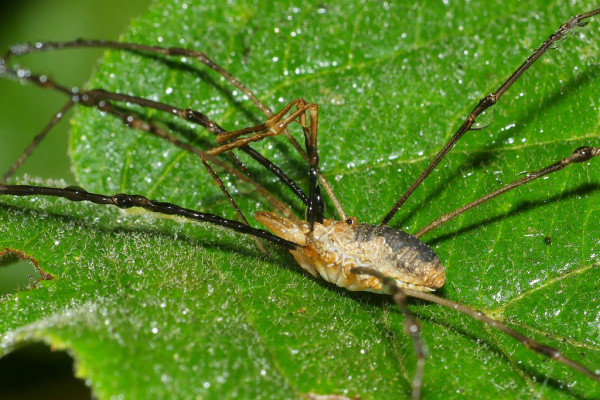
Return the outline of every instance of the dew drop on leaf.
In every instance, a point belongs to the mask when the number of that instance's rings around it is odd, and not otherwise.
[[[495,114],[495,106],[491,106],[480,114],[476,119],[472,126],[470,130],[480,130],[484,129],[490,125],[493,121]]]

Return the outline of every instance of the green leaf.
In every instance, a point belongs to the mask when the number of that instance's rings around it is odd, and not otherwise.
[[[89,379],[97,398],[299,398],[305,393],[338,394],[365,399],[408,398],[416,361],[411,342],[403,332],[403,316],[387,296],[349,292],[305,274],[288,253],[269,245],[272,257],[263,257],[251,238],[220,228],[151,214],[42,198],[6,199],[0,209],[0,246],[25,251],[57,278],[1,300],[0,354],[38,339],[71,351],[77,362],[77,375]],[[201,50],[239,79],[274,111],[298,97],[319,104],[319,149],[322,169],[349,214],[375,225],[484,95],[496,89],[529,54],[571,15],[587,11],[590,5],[553,2],[440,2],[333,4],[319,2],[217,5],[206,2],[157,1],[123,38],[128,41]],[[481,310],[595,370],[600,369],[600,311],[598,257],[600,250],[598,160],[591,160],[518,189],[465,214],[423,238],[434,248],[447,269],[447,284],[436,294]],[[547,166],[583,145],[598,145],[598,55],[600,24],[596,19],[544,56],[497,103],[494,123],[485,130],[469,132],[392,221],[392,226],[413,233],[428,222],[517,178],[520,173]],[[409,305],[420,321],[428,353],[422,398],[591,398],[600,396],[596,382],[531,352],[493,329],[446,309],[416,300]],[[75,122],[70,151],[81,187],[100,193],[132,192],[229,217],[234,215],[197,158],[143,133],[129,130],[118,120],[81,107]],[[90,85],[202,111],[227,130],[263,123],[265,116],[218,75],[193,60],[126,52],[109,52]],[[255,144],[256,148],[307,187],[307,167],[282,137]],[[121,105],[172,128],[180,139],[211,147],[215,140],[196,126],[151,110]],[[247,216],[270,207],[247,184],[223,177]],[[302,205],[274,178],[244,158],[252,175],[302,215]],[[328,203],[328,217],[335,217],[335,209]]]

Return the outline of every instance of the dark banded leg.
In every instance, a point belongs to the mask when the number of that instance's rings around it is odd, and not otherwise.
[[[3,74],[0,70],[0,75],[4,74],[16,79],[25,79],[43,88],[49,88],[70,95],[72,101],[88,106],[97,106],[104,102],[111,100],[131,103],[165,112],[172,115],[176,115],[187,121],[201,125],[210,132],[216,135],[223,134],[227,132],[217,124],[206,117],[203,113],[189,109],[182,109],[166,104],[133,96],[108,92],[100,89],[95,89],[80,92],[63,86],[56,83],[44,75],[39,76],[31,74],[25,70],[18,70],[27,73],[19,73],[18,71],[6,70]],[[290,178],[276,165],[253,149],[249,146],[241,146],[240,149],[248,154],[254,159],[274,174],[287,186],[288,186],[297,197],[306,204],[308,203],[308,197],[296,183]],[[234,162],[241,164],[238,159],[234,156]],[[34,149],[32,148],[29,153]]]
[[[82,103],[86,105],[86,101],[98,105],[101,101],[112,100],[122,102],[126,102],[163,111],[172,115],[177,115],[187,121],[198,124],[217,136],[217,141],[220,137],[230,135],[233,137],[252,132],[256,132],[265,128],[264,124],[254,127],[228,132],[212,121],[201,112],[188,109],[182,109],[166,104],[144,99],[138,97],[107,92],[103,90],[90,90],[82,94]],[[242,146],[235,146],[246,153],[278,177],[280,181],[287,185],[298,198],[305,203],[308,203],[308,198],[301,188],[276,165],[247,145]],[[213,156],[221,152],[212,152]]]
[[[206,213],[184,208],[171,203],[151,200],[139,195],[119,194],[113,196],[91,193],[79,188],[57,188],[23,185],[0,185],[0,195],[27,196],[41,195],[59,197],[74,201],[88,201],[96,204],[107,205],[112,205],[123,209],[135,207],[140,207],[152,212],[169,215],[177,215],[194,221],[205,222],[231,229],[237,232],[251,235],[266,240],[290,250],[300,250],[302,246],[278,237],[267,231],[249,226],[240,222],[223,218],[214,214]]]
[[[370,268],[356,267],[351,270],[352,273],[359,274],[367,274],[376,277],[381,280],[383,285],[393,296],[395,301],[402,310],[405,317],[405,325],[410,331],[414,338],[414,333],[418,331],[418,325],[413,327],[412,323],[408,320],[401,304],[406,295],[429,301],[459,312],[479,321],[483,322],[491,327],[512,337],[522,345],[528,349],[558,362],[585,375],[600,383],[600,375],[596,373],[584,366],[565,356],[558,350],[549,346],[540,343],[510,328],[506,325],[487,316],[481,312],[456,302],[428,293],[405,288],[400,289],[392,278],[387,277],[379,272]],[[416,381],[413,390],[413,398],[415,398],[415,393]],[[417,367],[417,374],[419,371],[419,367]],[[417,347],[416,341],[414,346]]]
[[[67,88],[54,82],[46,76],[39,76],[28,73],[19,74],[14,70],[6,73],[16,78],[21,76],[43,88],[48,88],[71,95],[71,103],[77,102],[87,106],[94,106],[102,111],[110,113],[118,117],[130,127],[140,129],[166,140],[177,146],[193,153],[200,157],[204,166],[211,175],[216,184],[224,194],[240,218],[244,223],[249,224],[247,220],[227,190],[218,176],[206,161],[208,155],[197,148],[183,143],[167,132],[150,123],[145,123],[133,115],[120,113],[113,108],[109,100],[129,102],[145,107],[149,107],[180,116],[189,121],[200,123],[211,131],[224,130],[200,113],[192,110],[184,110],[168,105],[132,96],[116,94],[100,90],[93,90],[81,92]],[[267,190],[261,187],[249,177],[243,177],[227,164],[211,157],[211,162],[218,164],[237,177],[253,184],[260,193],[267,198],[271,205],[289,218],[297,220],[289,208],[270,194]],[[307,203],[307,197],[302,190],[277,167],[267,159],[254,152],[263,160],[262,164],[268,164],[270,171],[280,171],[283,176],[283,181],[291,186],[295,193],[300,193]],[[267,254],[268,250],[256,239],[258,247],[263,253]],[[39,142],[35,142],[29,147],[36,146]],[[50,128],[55,124],[49,124]]]
[[[217,136],[217,141],[224,144],[203,152],[213,156],[237,148],[241,148],[252,142],[262,140],[267,137],[281,134],[291,122],[300,120],[305,133],[307,150],[310,155],[310,194],[308,200],[307,219],[312,228],[315,221],[323,223],[324,205],[318,185],[319,172],[318,167],[317,140],[318,108],[316,104],[306,103],[301,98],[291,102],[280,111],[272,116],[263,124],[230,132],[223,132]],[[141,121],[137,119],[138,123],[134,126],[128,121],[132,116],[120,117],[131,127],[142,129]],[[161,134],[162,137],[181,147],[181,142],[169,135]],[[115,114],[114,109],[110,112],[107,103],[102,101],[103,105],[97,105],[100,110]],[[310,127],[307,128],[305,114],[307,110],[311,118]],[[150,129],[143,129],[151,133],[158,133],[158,128],[154,127]],[[295,105],[297,109],[288,116],[283,118]],[[82,96],[85,102],[89,92]],[[240,138],[241,135],[252,134],[247,137]],[[143,106],[152,101],[145,100]]]
[[[80,93],[57,84],[45,76],[39,76],[28,74],[23,74],[27,80],[31,81],[44,88],[49,88],[66,93],[70,92],[71,96],[70,100],[60,113],[56,115],[40,134],[36,136],[20,158],[6,174],[5,179],[13,173],[23,162],[26,158],[41,141],[49,131],[60,119],[65,111],[69,109],[76,101],[87,106],[95,106],[103,111],[109,112],[114,111],[108,102],[102,99],[101,95],[108,92],[100,91],[85,91]],[[232,206],[239,218],[247,225],[250,224],[232,197],[223,184],[221,179],[207,162],[202,153],[196,153],[216,184]],[[132,116],[127,116],[127,118],[122,118],[127,125],[133,127],[133,123],[140,120]],[[270,254],[264,246],[255,236],[256,244],[263,254]],[[160,132],[162,137],[168,139],[167,136],[173,137],[167,133]],[[146,130],[153,133],[158,133],[158,128]],[[139,99],[143,103],[156,103],[143,99]],[[4,178],[0,183],[4,183]],[[132,96],[123,96],[126,98]],[[14,70],[11,74],[15,74]]]
[[[524,177],[504,186],[504,187],[487,194],[476,200],[440,217],[418,231],[414,237],[419,237],[435,229],[463,213],[500,195],[518,187],[529,183],[532,181],[555,172],[559,171],[572,164],[585,162],[595,157],[600,155],[600,148],[590,147],[585,147],[577,148],[571,155],[537,171],[528,174]]]
[[[215,63],[202,52],[192,50],[173,47],[168,47],[150,46],[131,43],[122,43],[109,41],[95,40],[77,40],[70,42],[38,42],[34,44],[24,44],[12,46],[4,59],[0,59],[0,67],[3,62],[7,62],[14,57],[36,52],[51,51],[64,49],[83,48],[107,48],[145,52],[170,56],[180,56],[191,57],[204,64],[218,73],[226,79],[248,97],[258,109],[262,111],[267,117],[271,117],[274,113],[265,105],[244,85],[227,71]],[[322,186],[329,196],[342,220],[346,219],[346,215],[342,207],[333,190],[323,175],[319,174],[319,179]],[[282,133],[310,166],[310,161],[308,155],[302,148],[296,139],[285,129]]]
[[[105,102],[97,107],[102,111],[120,118],[125,124],[132,128],[141,130],[168,141],[178,147],[191,153],[196,155],[204,161],[208,161],[221,167],[238,179],[250,184],[265,198],[274,209],[280,212],[288,218],[292,219],[298,223],[298,220],[289,207],[269,193],[266,189],[243,173],[235,168],[212,155],[205,152],[196,147],[183,142],[163,129],[151,123],[143,121],[132,114],[124,113],[115,110],[110,103]]]
[[[498,100],[521,76],[527,70],[549,49],[553,47],[556,42],[564,38],[576,28],[583,26],[587,24],[586,20],[596,15],[600,14],[600,8],[592,11],[572,17],[568,22],[564,24],[535,50],[513,73],[496,91],[481,99],[457,131],[438,153],[428,166],[393,206],[379,225],[386,226],[401,207],[419,185],[433,170],[446,155],[450,150],[462,137],[467,131],[480,129],[474,126],[477,117],[494,105]]]
[[[269,136],[280,135],[291,122],[298,122],[303,127],[306,149],[309,156],[309,197],[307,209],[307,219],[312,229],[315,222],[323,223],[324,217],[324,204],[320,193],[319,182],[317,143],[318,111],[318,105],[311,103],[307,103],[302,99],[298,99],[291,102],[280,111],[269,118],[265,124],[258,126],[220,135],[216,138],[218,142],[229,141],[227,144],[208,150],[207,153],[213,155],[244,145],[252,141],[257,141]],[[288,117],[284,117],[294,105],[298,109],[291,113]],[[306,112],[310,115],[310,124],[307,125]],[[249,133],[254,133],[248,137],[240,138],[239,136]],[[235,141],[230,140],[237,137]]]
[[[306,150],[309,156],[309,203],[307,209],[307,220],[309,223],[312,231],[314,227],[314,222],[323,223],[324,219],[324,204],[321,196],[320,189],[318,185],[320,172],[318,168],[319,159],[317,149],[318,108],[317,104],[308,109],[310,118],[310,125],[307,125],[306,114],[304,114],[300,117],[299,121],[302,126],[305,137],[305,144]]]
[[[193,58],[209,67],[221,75],[242,92],[264,113],[270,116],[271,110],[267,107],[243,84],[224,69],[207,57],[205,53],[198,51],[173,47],[167,47],[151,46],[132,43],[123,43],[111,41],[97,40],[88,40],[78,39],[78,40],[67,42],[39,42],[32,44],[20,44],[11,46],[4,59],[7,63],[12,58],[32,53],[79,48],[106,48],[136,51],[158,54],[169,56],[181,56]]]
[[[203,152],[214,156],[233,149],[246,147],[248,143],[262,140],[267,137],[279,135],[286,130],[288,125],[293,122],[304,121],[300,123],[304,129],[307,152],[310,156],[310,188],[307,211],[307,219],[312,228],[315,221],[323,223],[324,205],[318,185],[319,178],[317,144],[318,105],[310,103],[306,103],[301,98],[291,102],[280,111],[268,118],[264,124],[229,132],[220,133],[217,137],[217,141],[224,144]],[[308,111],[311,118],[310,126],[306,127],[306,111]],[[295,105],[297,109],[288,116],[283,118]],[[181,143],[173,138],[167,139],[174,143]],[[106,102],[103,107],[98,107],[106,112]],[[250,134],[250,136],[241,138],[240,136]]]

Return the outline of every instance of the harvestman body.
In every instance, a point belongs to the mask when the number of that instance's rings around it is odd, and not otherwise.
[[[444,268],[434,251],[418,238],[468,210],[503,193],[576,163],[585,162],[600,154],[600,147],[580,147],[571,155],[528,175],[437,219],[413,236],[386,226],[405,201],[465,133],[476,128],[476,118],[496,103],[508,88],[540,57],[559,40],[574,29],[587,23],[587,19],[600,13],[599,9],[572,18],[538,48],[511,76],[499,89],[481,100],[448,143],[441,150],[427,168],[396,203],[378,226],[357,223],[355,218],[347,216],[318,168],[317,139],[318,106],[299,99],[292,102],[275,115],[267,108],[239,81],[213,62],[203,53],[177,48],[164,48],[122,43],[95,41],[82,41],[14,46],[6,57],[0,60],[0,75],[27,80],[40,86],[64,92],[70,96],[69,101],[1,180],[0,194],[17,196],[44,195],[61,197],[74,201],[88,201],[99,204],[110,204],[120,208],[141,207],[150,211],[209,222],[264,239],[288,249],[300,265],[312,275],[353,291],[358,290],[392,294],[405,317],[406,331],[412,336],[419,362],[413,383],[413,400],[420,397],[425,357],[418,324],[407,308],[406,295],[418,297],[452,308],[490,325],[511,336],[530,349],[556,360],[600,382],[600,375],[564,356],[557,350],[541,344],[482,314],[467,307],[427,293],[441,287],[445,282]],[[91,193],[79,188],[62,189],[36,186],[9,185],[5,183],[63,114],[75,103],[97,108],[120,118],[129,126],[163,138],[199,156],[207,169],[240,216],[242,222],[222,218],[217,215],[186,209],[170,203],[154,201],[138,195],[119,194],[112,196]],[[75,94],[46,77],[9,69],[7,65],[10,58],[28,53],[74,47],[103,47],[151,52],[165,55],[194,57],[219,73],[251,99],[269,117],[264,124],[228,133],[200,112],[176,107],[139,98],[95,89]],[[112,107],[111,101],[133,103],[171,113],[203,126],[216,135],[219,146],[204,151],[182,142],[161,128],[130,114],[121,112]],[[243,150],[271,171],[307,205],[307,221],[298,220],[289,208],[274,198],[260,185],[215,156],[234,149]],[[310,170],[310,188],[308,196],[274,164],[252,150],[249,143],[285,134],[308,163]],[[278,212],[260,212],[254,217],[272,232],[250,227],[219,178],[209,166],[209,162],[223,167],[238,178],[252,184]],[[341,221],[325,219],[320,187],[325,189],[341,217]],[[292,123],[299,123],[304,131],[306,152],[288,135],[287,128]]]
[[[309,223],[296,224],[271,212],[260,212],[254,217],[278,236],[301,245],[300,249],[290,251],[299,264],[312,275],[353,291],[367,291],[392,294],[385,290],[380,279],[374,276],[353,273],[352,269],[357,267],[375,269],[384,275],[394,279],[399,287],[422,291],[432,291],[441,287],[445,282],[444,268],[437,256],[430,247],[415,237],[404,232],[384,226],[376,226],[357,223],[355,218],[349,218],[345,221],[325,220],[322,224],[315,223],[312,232]]]

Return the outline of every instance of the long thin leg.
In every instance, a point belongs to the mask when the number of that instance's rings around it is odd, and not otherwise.
[[[317,135],[318,119],[318,105],[306,102],[302,99],[297,99],[285,106],[281,111],[269,118],[265,124],[258,126],[238,131],[224,134],[216,139],[220,142],[227,141],[237,137],[238,139],[221,146],[208,150],[207,153],[213,155],[241,146],[243,146],[252,141],[257,141],[269,136],[273,136],[281,134],[291,122],[298,122],[302,125],[305,136],[305,143],[309,159],[309,183],[310,187],[309,194],[309,199],[307,209],[307,220],[312,230],[315,222],[323,223],[324,205],[318,184],[320,173],[318,169]],[[298,109],[285,118],[282,117],[295,105]],[[240,135],[254,132],[258,132],[248,137],[239,138]],[[310,125],[307,125],[306,115],[307,110],[310,117]]]
[[[249,155],[266,169],[270,171],[280,179],[285,185],[289,187],[292,191],[304,204],[308,204],[308,197],[301,188],[276,165],[248,145],[240,147],[240,149]],[[203,127],[216,136],[227,132],[217,124],[209,119],[204,114],[188,109],[186,110],[190,113],[200,114],[202,122],[199,122]],[[246,173],[245,167],[233,152],[228,152],[228,154],[232,160],[242,171]]]
[[[415,350],[415,354],[417,358],[417,364],[412,386],[412,400],[419,400],[421,394],[424,375],[424,369],[426,360],[423,342],[420,335],[421,329],[419,324],[414,316],[408,308],[406,294],[398,288],[393,295],[394,300],[401,310],[404,317],[405,333],[411,337]]]
[[[600,155],[600,148],[590,147],[585,147],[577,148],[571,155],[537,171],[530,173],[526,176],[490,193],[489,193],[474,201],[440,217],[418,231],[414,236],[419,237],[437,228],[443,224],[453,219],[459,215],[491,199],[518,187],[526,184],[534,180],[555,172],[559,171],[571,164],[585,162],[592,158]]]
[[[21,185],[0,185],[0,195],[29,196],[39,195],[59,197],[74,201],[88,201],[96,204],[111,205],[124,209],[135,207],[140,207],[152,212],[170,215],[175,215],[201,222],[206,222],[228,228],[244,234],[249,234],[266,240],[291,250],[300,250],[302,246],[278,237],[267,231],[249,226],[240,222],[223,218],[214,214],[206,213],[184,208],[171,203],[152,200],[139,195],[119,194],[113,196],[91,193],[82,189],[70,188],[65,189],[37,186]]]
[[[227,133],[224,129],[200,112],[189,109],[182,109],[166,104],[133,96],[109,92],[99,89],[94,89],[80,92],[63,86],[56,83],[44,75],[39,76],[30,73],[29,71],[20,69],[16,71],[6,70],[0,73],[17,79],[25,79],[43,88],[49,88],[70,95],[73,101],[88,106],[95,106],[104,100],[111,100],[130,103],[159,110],[173,115],[177,115],[187,121],[201,125],[210,132],[216,135]],[[308,197],[296,183],[290,178],[277,166],[249,146],[241,146],[240,149],[248,154],[267,169],[276,175],[284,184],[288,186],[297,197],[306,204],[308,203]]]
[[[250,132],[254,132],[262,129],[265,124],[255,127],[245,128],[237,131],[227,132],[217,124],[200,112],[189,109],[182,109],[166,104],[144,99],[138,97],[108,92],[101,90],[90,90],[81,95],[84,104],[86,101],[85,96],[88,96],[91,102],[98,104],[101,100],[113,100],[121,102],[127,102],[163,111],[172,115],[177,115],[186,120],[201,125],[210,132],[216,135],[219,142],[223,141],[218,139],[226,136],[230,136],[235,137]],[[277,176],[282,182],[288,186],[297,197],[305,203],[308,203],[308,198],[301,188],[276,165],[247,145],[236,146],[248,154],[266,168]],[[209,153],[215,155],[222,153],[214,151]]]
[[[35,136],[31,144],[27,147],[19,158],[9,169],[3,176],[0,180],[0,184],[4,184],[24,162],[41,142],[46,136],[49,132],[62,118],[69,109],[75,104],[73,100],[69,99],[67,103],[63,106],[59,112],[54,115],[50,121],[37,136]]]
[[[109,41],[95,40],[77,40],[70,42],[61,42],[57,43],[49,42],[40,42],[33,44],[24,44],[12,46],[7,54],[4,58],[0,58],[0,73],[2,70],[2,65],[14,57],[36,52],[87,47],[108,48],[136,51],[141,51],[169,56],[179,56],[192,57],[214,70],[226,79],[248,97],[255,105],[260,110],[269,118],[273,115],[272,111],[254,95],[255,94],[228,72],[210,59],[202,52],[186,49],[171,47],[167,48],[155,46],[149,46],[131,43],[122,43]],[[320,173],[319,178],[321,184],[329,196],[341,218],[346,220],[346,215],[340,203],[331,187],[324,176]],[[285,130],[283,134],[308,164],[311,164],[308,155],[302,148],[298,141]]]
[[[174,136],[153,124],[141,120],[131,114],[120,113],[113,108],[111,104],[107,102],[103,102],[97,106],[100,110],[111,114],[119,118],[126,124],[132,128],[139,129],[168,141],[174,145],[191,153],[196,155],[204,161],[205,160],[218,165],[237,178],[254,186],[258,193],[265,197],[272,207],[280,212],[288,218],[292,219],[297,222],[299,222],[289,207],[277,199],[258,183],[227,163],[189,144],[182,142]]]
[[[180,56],[191,57],[211,68],[224,77],[246,95],[261,111],[269,116],[272,114],[271,110],[267,107],[243,84],[224,69],[207,57],[205,53],[198,51],[174,47],[170,47],[150,46],[132,43],[124,43],[111,41],[97,40],[88,40],[78,39],[78,40],[67,42],[38,42],[34,44],[22,44],[11,46],[4,59],[7,63],[11,58],[33,53],[66,49],[81,48],[107,48],[136,51],[140,51],[168,56]]]
[[[600,14],[600,8],[587,13],[581,14],[571,18],[568,22],[564,24],[535,50],[513,73],[496,91],[481,99],[478,104],[469,115],[458,130],[435,157],[429,165],[413,183],[394,205],[388,213],[383,219],[380,225],[387,225],[401,207],[419,185],[433,170],[464,134],[470,130],[474,130],[473,126],[477,117],[489,108],[495,104],[498,100],[527,69],[558,41],[565,37],[569,32],[578,27],[584,26],[587,22],[585,20],[595,15]]]
[[[218,142],[228,141],[232,138],[249,133],[255,133],[247,137],[239,138],[237,140],[226,143],[208,150],[206,152],[212,155],[217,155],[235,148],[244,146],[251,142],[260,141],[267,137],[280,135],[286,129],[289,124],[293,122],[307,111],[317,106],[311,103],[304,104],[286,118],[282,118],[292,106],[297,104],[297,102],[303,100],[295,100],[279,112],[271,117],[263,124],[253,127],[243,129],[236,131],[223,134],[226,137],[217,137]]]
[[[308,109],[310,118],[310,125],[307,126],[305,113],[298,120],[303,127],[303,131],[305,135],[305,144],[306,150],[309,156],[309,201],[307,209],[307,219],[312,231],[314,227],[314,222],[323,223],[324,219],[324,204],[321,196],[320,189],[318,185],[320,172],[318,168],[319,159],[318,155],[317,146],[318,110],[318,106],[315,104]]]
[[[69,101],[60,113],[56,115],[40,134],[35,137],[33,141],[20,158],[6,174],[5,178],[11,175],[22,163],[25,159],[41,141],[49,131],[62,117],[63,113],[71,107],[74,103],[79,102],[84,105],[91,106],[95,106],[100,109],[105,108],[105,111],[112,111],[111,107],[105,101],[96,99],[94,95],[97,93],[107,93],[103,91],[94,92],[94,91],[80,93],[71,89],[71,97]],[[249,223],[226,188],[218,175],[206,161],[205,157],[200,153],[196,153],[200,157],[202,163],[211,176],[213,180],[225,196],[243,223],[249,226]],[[33,82],[44,88],[49,88],[63,92],[70,92],[67,88],[57,84],[45,76],[38,76],[30,74],[24,74],[25,78]],[[255,238],[256,244],[263,254],[270,254],[264,246],[257,238]],[[129,116],[125,121],[128,125],[137,119]],[[5,183],[3,179],[0,183]],[[171,136],[165,133],[164,135]]]
[[[131,114],[118,113],[105,98],[134,103],[139,105],[161,109],[161,111],[171,112],[177,114],[177,108],[148,100],[131,96],[115,94],[101,90],[93,90],[81,93],[55,83],[46,76],[31,75],[28,71],[22,70],[15,72],[6,70],[5,74],[28,80],[44,88],[50,88],[69,95],[73,101],[88,106],[94,106],[105,112],[111,113],[119,117],[128,125],[148,132],[164,139],[179,147],[196,155],[203,160],[207,160],[222,167],[237,178],[253,185],[258,192],[266,198],[273,208],[281,212],[287,217],[299,222],[292,211],[282,202],[278,200],[254,180],[245,175],[213,156],[195,147],[180,141],[175,137],[167,132],[151,124],[143,123],[136,117]],[[191,110],[179,110],[188,115],[188,120],[196,119],[198,123],[205,117],[199,112]],[[216,129],[207,117],[205,121],[212,129]],[[229,194],[225,195],[230,198]]]
[[[384,286],[394,295],[399,291],[403,291],[406,295],[429,301],[457,311],[487,324],[493,328],[498,330],[512,337],[525,347],[537,353],[559,362],[593,379],[600,383],[600,375],[580,364],[563,355],[559,350],[540,343],[510,328],[504,324],[489,317],[481,312],[456,302],[445,299],[430,293],[422,292],[406,288],[400,289],[392,278],[387,277],[374,269],[361,267],[356,267],[351,270],[352,273],[359,274],[367,274],[376,277],[381,280]]]
[[[414,378],[412,384],[412,400],[419,400],[423,382],[425,361],[426,361],[424,346],[420,333],[421,331],[420,325],[408,308],[406,295],[410,291],[398,287],[393,279],[387,277],[376,270],[369,268],[358,267],[350,269],[353,274],[366,274],[374,276],[381,280],[383,286],[386,293],[390,293],[403,314],[404,320],[404,325],[405,333],[411,337],[417,358],[417,364]]]

